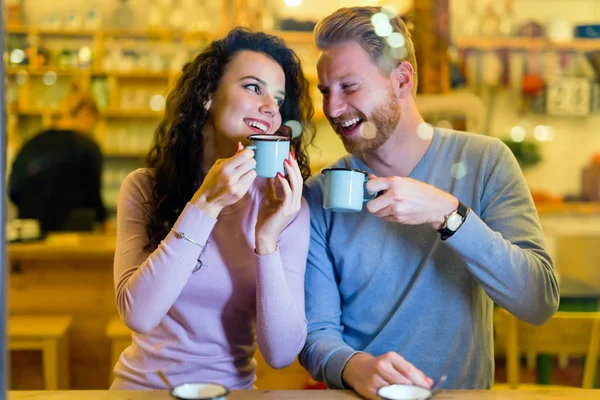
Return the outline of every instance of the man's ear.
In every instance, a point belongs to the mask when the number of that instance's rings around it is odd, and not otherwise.
[[[398,97],[401,99],[407,98],[408,96],[412,96],[413,92],[414,80],[414,70],[411,64],[407,61],[403,61],[393,69],[391,73],[391,78],[394,89]]]

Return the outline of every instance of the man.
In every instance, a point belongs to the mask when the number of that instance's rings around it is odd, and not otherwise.
[[[19,152],[12,167],[9,182],[9,197],[17,207],[19,218],[31,218],[39,220],[42,231],[81,230],[93,230],[95,222],[103,223],[106,218],[106,213],[101,197],[102,155],[98,146],[90,136],[100,115],[95,101],[91,95],[76,90],[63,101],[60,118],[54,127],[40,132],[25,144]]]
[[[316,380],[324,381],[329,388],[350,388],[373,400],[377,389],[387,384],[406,383],[430,387],[446,376],[442,388],[491,388],[494,368],[492,327],[493,301],[524,321],[541,325],[558,309],[559,289],[532,198],[513,154],[499,139],[437,128],[429,133],[415,103],[417,79],[414,49],[408,30],[399,18],[388,19],[394,31],[401,34],[405,44],[401,49],[388,47],[385,37],[376,36],[371,18],[382,11],[379,7],[342,8],[324,19],[315,28],[316,43],[321,52],[318,62],[319,87],[323,95],[323,111],[350,154],[333,165],[368,171],[367,191],[381,193],[359,213],[335,213],[322,208],[324,178],[321,173],[308,180],[305,196],[311,208],[311,240],[305,281],[308,338],[299,360]]]

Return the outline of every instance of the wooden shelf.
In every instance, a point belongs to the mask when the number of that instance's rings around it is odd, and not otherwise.
[[[109,28],[102,31],[105,37],[124,38],[136,38],[169,39],[182,38],[189,39],[193,38],[206,39],[210,38],[211,36],[208,32],[165,29],[119,29]]]
[[[278,36],[282,38],[289,44],[310,44],[314,45],[314,37],[312,32],[304,31],[287,31],[275,30],[268,33]]]
[[[587,215],[600,214],[600,202],[547,202],[543,203],[535,203],[539,215],[567,215],[569,214],[574,215]]]
[[[9,34],[20,34],[37,35],[54,36],[77,37],[92,37],[101,31],[97,29],[75,28],[77,29],[62,28],[40,27],[17,25],[8,25],[5,31]]]
[[[156,71],[145,69],[133,69],[131,70],[125,70],[121,71],[117,70],[94,70],[93,75],[96,76],[110,76],[119,78],[138,79],[168,79],[172,76],[176,75],[179,72],[160,71]]]
[[[212,36],[207,32],[166,29],[126,29],[104,28],[92,29],[80,28],[76,29],[60,28],[42,27],[19,25],[8,25],[5,31],[9,34],[19,34],[72,37],[92,37],[100,34],[105,37],[124,38],[139,38],[164,39],[183,38],[187,39],[196,38],[207,39]]]
[[[101,111],[101,116],[105,118],[130,118],[153,119],[158,119],[162,117],[164,111],[154,111],[150,109],[114,109],[108,110]],[[48,115],[55,116],[59,115],[59,110],[55,109],[37,108],[21,108],[15,107],[10,109],[11,113],[23,116],[37,116]]]
[[[11,34],[28,34],[31,30],[29,27],[21,25],[10,25],[10,24],[6,26],[6,33]]]
[[[34,108],[19,108],[15,107],[13,108],[9,108],[9,112],[15,114],[23,116],[39,116],[46,115],[55,116],[59,115],[59,110],[55,109],[50,109],[46,108],[42,109]]]
[[[19,66],[11,65],[6,67],[4,72],[8,75],[14,75],[21,72],[25,72],[30,75],[35,76],[42,76],[49,72],[53,72],[57,74],[57,76],[70,76],[75,75],[90,74],[91,72],[90,68],[72,69],[65,69],[54,66],[47,66],[35,67],[27,65]]]
[[[150,109],[108,109],[101,112],[101,114],[106,118],[142,118],[157,119],[161,118],[164,112],[163,110],[159,111],[154,111]]]
[[[49,72],[53,72],[60,76],[86,75],[97,76],[102,76],[122,78],[133,79],[164,79],[166,80],[177,75],[179,71],[174,72],[164,71],[155,71],[144,69],[142,70],[136,69],[124,71],[111,70],[113,71],[101,70],[93,70],[89,68],[81,68],[77,69],[73,68],[68,69],[64,69],[54,66],[50,66],[34,67],[26,65],[22,66],[17,66],[11,65],[6,67],[5,72],[9,75],[14,75],[21,72],[25,72],[33,76],[42,76]]]
[[[540,50],[550,48],[564,50],[587,51],[600,51],[600,39],[575,39],[568,41],[555,41],[545,38],[512,37],[508,38],[491,37],[487,38],[483,37],[459,37],[454,39],[454,44],[459,48],[468,49],[490,50],[501,49],[507,49]]]
[[[105,157],[118,158],[143,158],[146,156],[147,152],[143,152],[129,151],[125,152],[121,151],[117,151],[107,150],[108,151],[103,151],[103,156]]]

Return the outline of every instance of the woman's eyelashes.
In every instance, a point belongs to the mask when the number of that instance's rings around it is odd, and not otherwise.
[[[248,84],[244,85],[245,88],[250,90],[259,95],[261,94],[261,89],[258,84],[250,83],[252,84]]]
[[[262,95],[263,91],[259,84],[252,83],[244,85],[244,89],[245,88],[252,91],[253,92],[258,95]],[[275,100],[278,107],[281,107],[284,101],[284,98],[278,97],[276,97]]]

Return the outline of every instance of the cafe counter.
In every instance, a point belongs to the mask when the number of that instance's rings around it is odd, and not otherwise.
[[[10,315],[66,315],[73,318],[68,334],[69,366],[70,389],[107,389],[110,367],[110,342],[105,334],[106,326],[111,318],[117,316],[112,270],[116,240],[115,234],[87,233],[56,233],[38,241],[10,243],[7,248],[10,268],[8,302]],[[38,355],[15,351],[12,355],[13,387],[19,389],[42,389],[41,360]]]

